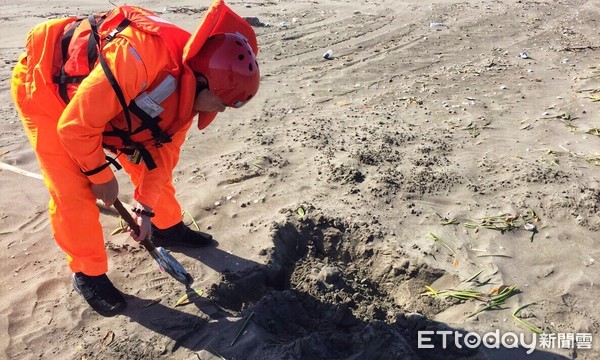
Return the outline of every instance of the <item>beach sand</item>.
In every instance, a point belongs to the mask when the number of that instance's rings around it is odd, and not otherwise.
[[[113,211],[102,212],[111,279],[126,296],[129,308],[117,317],[104,318],[93,312],[73,289],[65,257],[53,241],[47,214],[48,193],[41,180],[0,169],[0,333],[0,359],[333,359],[600,359],[600,264],[599,230],[600,226],[600,124],[598,119],[600,83],[598,23],[600,4],[592,0],[406,1],[275,0],[228,3],[241,16],[255,17],[266,26],[255,26],[260,47],[261,87],[257,97],[241,110],[228,110],[204,131],[190,130],[175,175],[178,199],[203,232],[211,233],[219,245],[204,249],[173,249],[172,253],[196,279],[192,287],[203,293],[186,305],[174,306],[187,289],[159,270],[155,262],[125,234],[110,235],[120,224]],[[0,161],[34,173],[40,171],[10,97],[10,76],[29,28],[45,19],[103,11],[113,6],[107,1],[26,1],[0,3]],[[458,348],[450,338],[444,350],[440,336],[434,337],[432,349],[419,349],[418,330],[524,334],[530,341],[535,333],[514,318],[513,312],[526,304],[517,316],[555,338],[549,347],[538,346],[528,357],[526,347]],[[139,1],[133,4],[147,8],[192,32],[210,1]],[[482,300],[458,300],[444,296],[449,289],[478,291]],[[117,172],[123,202],[132,202],[132,188],[123,172]],[[503,305],[474,314],[506,288],[512,290]],[[333,55],[328,61],[322,55],[330,49]],[[426,286],[440,293],[438,299]]]

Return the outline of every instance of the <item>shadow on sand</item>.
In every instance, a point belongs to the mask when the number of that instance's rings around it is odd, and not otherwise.
[[[457,347],[453,337],[449,336],[444,349],[442,336],[434,336],[427,342],[432,348],[418,348],[418,332],[442,330],[467,334],[463,329],[453,329],[414,313],[406,315],[405,311],[384,298],[390,293],[382,290],[376,282],[356,281],[357,277],[369,276],[368,258],[377,260],[377,252],[363,251],[355,231],[353,236],[346,225],[326,219],[306,220],[298,221],[293,219],[275,229],[274,246],[266,265],[255,263],[223,251],[217,247],[201,249],[172,249],[198,259],[204,264],[223,274],[223,280],[208,291],[208,298],[196,297],[184,311],[159,304],[143,307],[148,301],[129,295],[130,305],[124,315],[155,333],[165,346],[147,355],[168,356],[182,347],[207,356],[229,359],[568,359],[566,357],[539,350],[528,355],[526,347],[514,348],[510,345],[497,348],[480,347],[472,349],[464,345]],[[319,269],[339,269],[321,277],[314,270]],[[412,280],[418,275],[412,274],[412,278],[398,278]],[[198,308],[190,311],[190,305]],[[349,264],[358,265],[357,270]]]

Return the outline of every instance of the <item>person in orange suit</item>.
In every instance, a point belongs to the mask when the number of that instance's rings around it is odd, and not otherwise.
[[[109,164],[124,168],[135,187],[133,216],[140,228],[139,234],[130,233],[137,242],[151,235],[158,246],[205,246],[212,240],[204,234],[189,229],[182,221],[181,207],[176,199],[172,177],[186,133],[197,116],[199,129],[203,129],[228,107],[239,108],[252,99],[258,90],[260,77],[256,56],[258,49],[254,29],[220,0],[216,0],[208,10],[195,32],[191,34],[147,10],[132,6],[117,7],[107,12],[87,17],[49,20],[33,28],[27,36],[26,47],[13,71],[11,86],[13,98],[27,134],[37,156],[45,183],[50,193],[49,212],[54,239],[66,255],[73,277],[73,285],[95,311],[105,316],[113,316],[126,307],[126,300],[107,277],[108,265],[96,199],[100,200],[110,207],[119,195],[119,185]]]

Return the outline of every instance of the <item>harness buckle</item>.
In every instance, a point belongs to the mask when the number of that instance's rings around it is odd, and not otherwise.
[[[120,31],[119,29],[113,29],[104,39],[107,41],[111,41]]]
[[[140,164],[142,160],[142,156],[140,151],[137,149],[135,149],[132,154],[128,155],[127,158],[131,163],[136,164]]]

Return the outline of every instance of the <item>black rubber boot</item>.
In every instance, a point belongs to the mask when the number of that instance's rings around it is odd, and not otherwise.
[[[152,224],[152,241],[156,247],[162,247],[181,246],[186,247],[202,247],[210,245],[213,243],[212,239],[212,235],[202,232],[192,230],[182,222],[166,229],[159,229]]]
[[[89,276],[79,272],[73,275],[73,286],[75,289],[96,312],[103,316],[110,317],[117,314],[126,307],[126,302],[122,294],[114,286],[105,274],[98,276]]]

